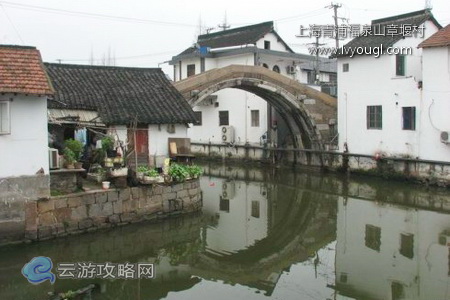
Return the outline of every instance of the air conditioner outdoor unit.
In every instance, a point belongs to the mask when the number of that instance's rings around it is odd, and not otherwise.
[[[60,161],[59,157],[58,150],[53,148],[49,148],[49,168],[52,169],[59,169],[60,167]]]
[[[231,181],[224,181],[222,185],[222,198],[227,199],[233,199],[235,195],[235,183]]]
[[[442,143],[449,144],[450,142],[450,132],[446,131],[442,131],[440,134],[440,140]]]
[[[296,73],[296,69],[294,65],[288,65],[287,68],[287,73],[290,74],[294,74]]]
[[[223,143],[233,143],[234,141],[234,128],[231,126],[222,126],[221,129],[221,138]]]

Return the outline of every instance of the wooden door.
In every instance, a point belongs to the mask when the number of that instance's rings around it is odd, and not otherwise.
[[[148,127],[137,127],[135,131],[129,130],[128,134],[130,138],[129,139],[130,141],[134,141],[134,145],[135,153],[131,157],[131,164],[134,166],[137,158],[138,165],[149,165],[149,142]]]

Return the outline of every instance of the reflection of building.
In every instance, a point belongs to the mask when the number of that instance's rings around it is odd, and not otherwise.
[[[445,236],[446,230],[450,229],[450,218],[448,214],[440,213],[397,206],[350,198],[340,198],[338,209],[336,264],[336,277],[337,287],[340,293],[352,297],[363,297],[369,299],[407,299],[411,300],[440,299],[448,299],[448,287],[450,283],[449,236]]]
[[[201,183],[203,193],[204,207],[203,211],[207,214],[216,218],[217,225],[208,227],[206,235],[206,239],[207,249],[216,252],[233,252],[245,249],[253,244],[258,240],[265,238],[268,233],[268,203],[266,190],[263,183],[235,181],[228,181],[224,179],[216,178],[202,178]]]

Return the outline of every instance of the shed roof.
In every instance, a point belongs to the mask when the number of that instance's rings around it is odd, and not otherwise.
[[[443,28],[437,32],[421,43],[420,43],[418,47],[426,48],[433,47],[439,47],[450,46],[450,24]]]
[[[140,68],[97,66],[58,64],[44,63],[55,90],[54,101],[49,101],[48,108],[55,108],[89,110],[97,111],[102,121],[107,124],[128,124],[134,121],[144,124],[169,124],[192,123],[196,120],[193,110],[188,103],[159,68]]]
[[[53,90],[42,63],[40,52],[35,47],[11,45],[0,45],[0,93],[16,93],[32,95],[53,95]]]

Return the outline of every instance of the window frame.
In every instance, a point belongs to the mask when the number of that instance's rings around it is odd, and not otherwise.
[[[260,111],[258,110],[252,110],[250,111],[251,115],[251,127],[260,127]]]
[[[269,50],[271,49],[271,42],[267,40],[264,40],[264,49]]]
[[[218,112],[219,114],[219,126],[229,126],[229,111],[227,110],[223,110]],[[221,114],[226,114],[226,122],[223,122],[225,117],[225,116]]]
[[[416,107],[414,106],[410,106],[406,107],[402,107],[402,130],[406,130],[415,131],[416,129]]]
[[[372,129],[378,130],[382,130],[383,128],[382,123],[383,125],[382,119],[383,121],[382,114],[382,105],[368,105],[366,109],[366,126],[368,130],[374,130]]]
[[[3,109],[0,109],[0,135],[6,135],[11,134],[11,108],[10,101],[2,101],[4,100],[0,101],[0,105],[6,107],[5,112],[6,110],[5,116],[6,114],[6,129],[3,129]]]
[[[398,76],[406,76],[406,56],[401,54],[397,54],[396,56],[395,54],[395,75]]]

